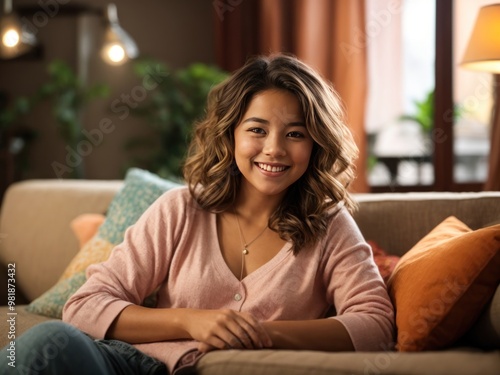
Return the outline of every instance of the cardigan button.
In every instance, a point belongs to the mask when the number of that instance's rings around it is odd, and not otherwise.
[[[234,300],[236,301],[240,301],[242,298],[242,296],[238,293],[234,295]]]

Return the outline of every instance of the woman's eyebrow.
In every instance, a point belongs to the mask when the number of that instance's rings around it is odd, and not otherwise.
[[[268,120],[257,117],[251,117],[244,120],[243,123],[251,122],[255,122],[265,124],[269,124],[269,122]],[[286,125],[287,127],[298,126],[304,127],[306,126],[304,122],[302,121],[294,121],[287,124]]]
[[[306,127],[306,126],[305,122],[301,121],[294,121],[296,122],[291,122],[285,125],[288,127],[298,126],[302,127]]]
[[[244,120],[243,123],[250,122],[255,122],[265,124],[269,124],[269,121],[261,118],[255,117],[251,117]]]

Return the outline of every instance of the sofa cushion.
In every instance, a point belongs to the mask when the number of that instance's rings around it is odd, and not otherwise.
[[[396,323],[398,331],[396,348],[401,351],[414,351],[439,349],[450,345],[462,336],[475,322],[485,306],[491,299],[500,281],[500,224],[474,231],[455,217],[449,217],[430,232],[402,257],[388,282],[388,288],[396,310]]]
[[[196,374],[203,375],[279,375],[283,374],[290,375],[391,375],[399,374],[412,375],[430,374],[435,375],[468,375],[472,374],[491,375],[498,375],[500,367],[500,352],[491,352],[487,353],[462,350],[452,350],[432,352],[405,353],[388,351],[384,352],[338,352],[334,353],[305,351],[275,350],[223,350],[210,352],[201,358],[196,367]]]
[[[145,210],[161,195],[166,191],[179,185],[174,182],[163,179],[149,172],[135,168],[128,171],[124,181],[124,186],[116,195],[112,201],[107,212],[106,218],[95,236],[88,242],[84,246],[71,261],[57,283],[46,292],[29,304],[27,311],[55,318],[61,318],[64,305],[67,300],[85,281],[84,273],[87,267],[92,264],[105,261],[109,256],[114,246],[123,240],[126,229],[135,223]]]

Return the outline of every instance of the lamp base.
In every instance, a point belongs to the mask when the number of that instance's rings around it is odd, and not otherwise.
[[[490,153],[489,162],[488,177],[483,190],[492,191],[500,191],[500,117],[500,74],[494,74],[493,79],[493,90],[494,97],[491,122],[490,137]]]

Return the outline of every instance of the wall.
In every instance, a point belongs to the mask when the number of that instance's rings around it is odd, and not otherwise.
[[[111,130],[103,136],[98,145],[86,151],[82,161],[87,179],[113,179],[122,177],[128,157],[124,150],[124,143],[133,136],[150,132],[150,128],[141,120],[125,114],[126,96],[132,96],[128,103],[142,100],[137,94],[145,91],[136,89],[142,84],[134,74],[130,63],[119,67],[112,67],[105,64],[98,55],[99,44],[104,26],[100,17],[95,15],[77,16],[64,14],[64,9],[80,4],[101,8],[105,5],[99,1],[42,0],[38,1],[14,1],[14,8],[30,5],[43,12],[52,13],[45,25],[38,28],[38,36],[43,48],[43,58],[38,60],[18,61],[0,61],[0,89],[13,97],[32,94],[46,80],[46,65],[55,58],[65,60],[87,77],[88,84],[99,82],[108,84],[112,90],[107,98],[94,101],[86,109],[83,116],[83,124],[88,133],[96,130],[103,119],[109,119]],[[141,2],[132,0],[116,0],[120,24],[136,41],[142,54],[161,60],[173,68],[183,67],[193,62],[215,63],[214,55],[213,6],[211,0],[146,0]],[[67,158],[70,153],[58,133],[48,105],[42,105],[23,120],[25,124],[38,132],[38,138],[31,144],[29,156],[29,168],[24,174],[24,178],[57,178],[53,165],[54,161],[68,166]],[[119,113],[111,109],[113,102],[122,109]],[[40,4],[51,5],[50,11],[44,11]],[[78,42],[83,40],[88,43],[88,48],[83,48]]]

